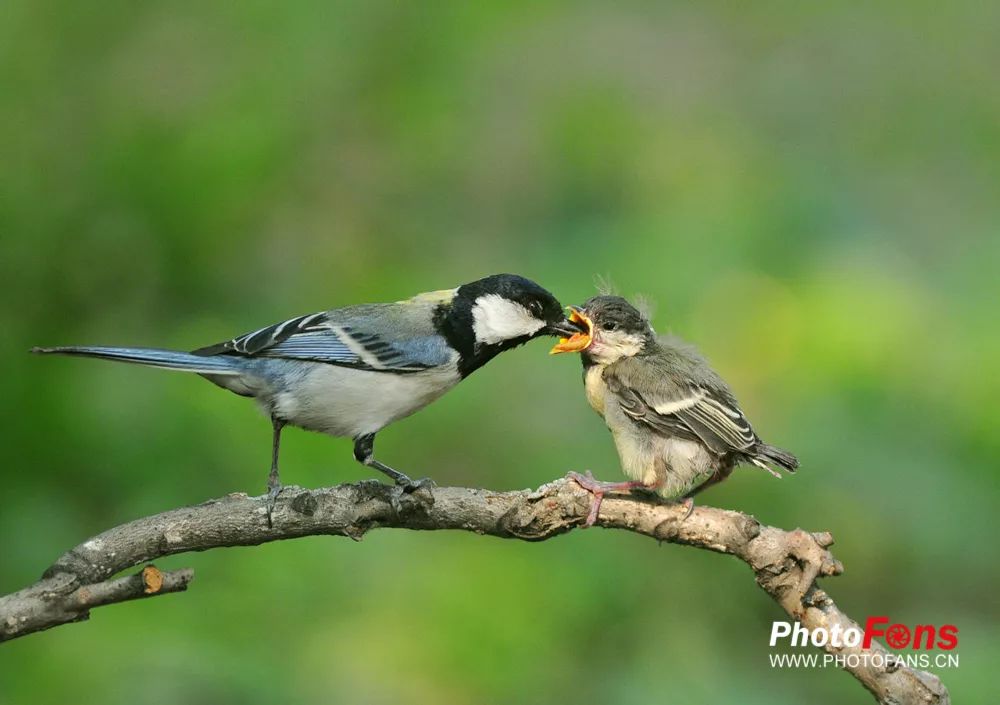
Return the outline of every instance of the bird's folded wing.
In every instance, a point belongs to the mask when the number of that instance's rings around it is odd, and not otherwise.
[[[324,312],[305,315],[263,328],[222,343],[193,351],[200,355],[215,355],[222,354],[313,361],[378,371],[417,372],[448,363],[453,355],[442,337],[426,330],[403,332],[391,338],[378,330],[377,318],[361,315],[351,317],[339,312]]]
[[[692,384],[670,383],[654,377],[645,380],[641,392],[635,388],[629,375],[617,375],[609,368],[605,375],[609,390],[615,394],[624,413],[638,422],[665,433],[691,439],[698,438],[715,453],[747,450],[754,445],[758,439],[749,422],[732,399],[709,388]]]

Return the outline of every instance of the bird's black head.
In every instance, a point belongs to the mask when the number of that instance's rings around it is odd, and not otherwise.
[[[451,303],[440,309],[436,322],[439,330],[461,354],[460,370],[463,375],[469,374],[499,353],[542,335],[570,335],[578,329],[567,320],[563,307],[551,293],[533,281],[515,274],[497,274],[459,286]]]
[[[638,309],[622,297],[602,295],[591,298],[580,307],[573,307],[572,320],[582,326],[586,327],[586,331],[577,334],[555,346],[551,352],[581,352],[586,361],[602,364],[609,364],[619,359],[636,355],[643,351],[649,343],[655,340],[655,334],[649,322]]]

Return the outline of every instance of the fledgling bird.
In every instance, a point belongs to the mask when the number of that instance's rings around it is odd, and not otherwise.
[[[87,356],[195,373],[240,396],[253,397],[273,421],[272,463],[268,479],[268,522],[281,486],[278,467],[280,435],[285,425],[353,439],[356,460],[382,472],[410,492],[426,481],[413,482],[407,475],[375,459],[373,447],[375,435],[386,426],[425,407],[497,355],[541,335],[571,335],[579,330],[566,319],[562,306],[552,294],[531,280],[513,274],[497,274],[448,290],[432,291],[400,302],[351,306],[296,317],[190,353],[158,349],[84,346],[33,348],[33,352]]]
[[[751,463],[779,477],[772,465],[793,473],[800,463],[793,454],[765,443],[755,433],[727,384],[692,347],[674,338],[657,337],[648,320],[622,297],[603,295],[589,299],[582,307],[572,307],[571,319],[587,329],[559,342],[550,352],[581,352],[586,396],[593,409],[602,416],[612,433],[627,482],[599,482],[589,474],[570,473],[570,477],[595,496],[586,525],[595,523],[605,492],[650,489],[666,499],[682,499],[690,513],[695,493],[728,477],[738,463]]]

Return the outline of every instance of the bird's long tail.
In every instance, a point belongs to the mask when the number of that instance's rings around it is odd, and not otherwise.
[[[237,360],[227,356],[202,356],[184,352],[159,349],[88,346],[67,346],[63,347],[44,348],[34,347],[31,352],[41,354],[58,354],[84,356],[150,366],[164,369],[182,371],[210,375],[238,375],[242,372]]]
[[[759,467],[763,468],[775,475],[780,477],[770,466],[771,464],[776,465],[789,472],[794,473],[799,466],[799,462],[797,458],[789,452],[762,442],[756,446],[754,456],[751,457],[751,462]]]

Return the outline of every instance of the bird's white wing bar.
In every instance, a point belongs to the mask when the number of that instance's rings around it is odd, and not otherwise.
[[[272,346],[258,352],[257,355],[264,357],[310,360],[346,364],[355,364],[360,362],[358,354],[347,345],[333,330],[312,330],[294,335]]]
[[[328,324],[323,325],[336,338],[338,342],[350,351],[356,361],[369,368],[377,370],[387,369],[385,362],[379,357],[379,353],[384,351],[388,346],[378,341],[378,337],[373,335],[357,334],[352,335],[349,328]]]
[[[756,435],[749,423],[741,412],[706,394],[696,405],[678,412],[678,416],[687,422],[700,437],[698,425],[711,432],[734,450],[744,450],[753,446],[757,440]]]
[[[291,319],[257,330],[229,341],[195,351],[197,355],[207,356],[220,354],[313,361],[359,368],[368,370],[405,373],[422,371],[452,362],[452,353],[444,339],[437,335],[415,335],[390,341],[372,328],[371,322],[362,316],[332,322],[327,312],[320,312]]]
[[[323,323],[296,334],[258,353],[262,357],[309,360],[350,366],[375,371],[402,372],[417,372],[450,362],[443,339],[419,338],[408,339],[389,343],[377,334],[355,330],[350,326],[340,326]]]
[[[665,434],[683,437],[697,437],[716,453],[747,450],[757,442],[757,436],[740,409],[720,398],[710,390],[699,386],[683,388],[660,386],[652,398],[646,398],[628,384],[626,380],[614,376],[609,382],[616,394],[621,408],[628,416]]]
[[[324,312],[320,312],[302,317],[288,320],[276,326],[274,332],[273,336],[276,340],[280,340],[284,332],[292,325],[296,330],[291,332],[311,330],[310,325],[326,315]]]
[[[219,354],[234,353],[244,355],[254,355],[278,343],[299,332],[309,329],[314,323],[325,319],[327,314],[323,311],[294,318],[275,324],[261,328],[228,341],[193,351],[197,355],[209,356]]]
[[[701,402],[705,396],[704,390],[696,389],[691,396],[680,399],[663,402],[654,406],[652,410],[661,415],[669,415],[693,407]]]

